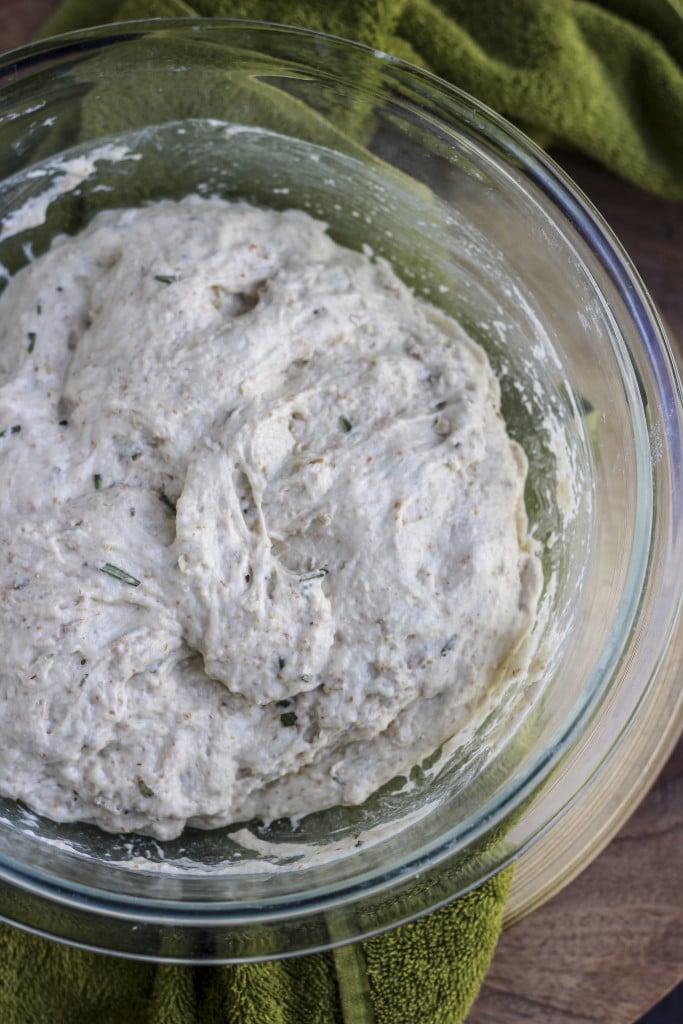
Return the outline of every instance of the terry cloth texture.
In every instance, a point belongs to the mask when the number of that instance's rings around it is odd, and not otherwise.
[[[0,1019],[3,1024],[298,1024],[460,1024],[475,997],[497,941],[510,880],[509,868],[456,902],[389,933],[334,951],[281,961],[212,967],[195,967],[138,963],[80,951],[0,925]]]
[[[279,22],[319,30],[358,41],[423,66],[475,96],[531,134],[542,145],[578,149],[640,187],[672,199],[683,199],[683,0],[409,0],[219,0],[97,0],[66,0],[46,25],[43,35],[119,20],[154,17],[234,17]]]

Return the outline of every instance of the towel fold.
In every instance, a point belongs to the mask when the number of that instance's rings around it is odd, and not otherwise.
[[[670,199],[683,199],[683,0],[410,0],[244,0],[97,0],[66,0],[45,26],[43,35],[110,21],[152,17],[215,16],[248,18],[309,27],[356,40],[423,66],[464,89],[519,125],[543,145],[578,149],[629,181]]]

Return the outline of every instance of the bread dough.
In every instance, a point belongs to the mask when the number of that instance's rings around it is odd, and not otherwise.
[[[528,538],[523,498],[527,460],[501,418],[498,384],[483,351],[453,321],[415,296],[383,260],[336,245],[320,222],[299,211],[277,212],[222,200],[192,198],[99,214],[77,238],[62,237],[12,279],[0,300],[0,578],[2,594],[0,689],[0,791],[57,820],[85,820],[110,830],[174,837],[188,823],[208,828],[258,815],[266,819],[362,801],[383,783],[421,761],[458,730],[515,672],[515,653],[532,625],[541,583],[541,567]]]

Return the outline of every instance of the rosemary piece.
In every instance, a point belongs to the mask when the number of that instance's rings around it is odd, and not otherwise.
[[[176,514],[176,506],[169,498],[164,491],[159,491],[159,499],[170,512],[175,516]]]
[[[32,332],[28,332],[28,343],[27,350],[29,354],[33,352],[35,347],[36,339],[36,333],[31,331]]]
[[[329,571],[327,568],[322,567],[312,571],[299,577],[299,583],[307,582],[313,580],[322,578],[327,575]]]
[[[458,634],[455,634],[446,641],[440,652],[441,656],[444,656],[450,652],[453,648],[458,638]]]
[[[101,485],[102,479],[101,475],[97,473],[93,475],[93,481],[95,490],[97,491],[101,489]]]
[[[13,425],[10,429],[10,434],[15,434],[21,431],[21,425]]]
[[[99,570],[129,585],[136,587],[140,585],[140,580],[139,580],[119,567],[107,562]]]
[[[175,282],[178,279],[174,276],[170,275],[154,275],[154,279],[159,282],[169,285]]]
[[[339,418],[339,422],[342,428],[346,432],[350,432],[352,429],[352,424],[350,420],[346,417],[340,414]]]
[[[286,712],[280,715],[280,720],[283,726],[287,727],[291,727],[296,725],[297,719],[297,714],[294,712]]]
[[[154,792],[149,786],[143,779],[138,779],[138,788],[142,796],[146,798],[150,798],[154,796]]]
[[[39,299],[36,306],[36,314],[38,315],[42,315],[42,303]]]
[[[278,669],[280,670],[284,669],[284,668],[286,664],[286,659],[279,655],[278,660]]]

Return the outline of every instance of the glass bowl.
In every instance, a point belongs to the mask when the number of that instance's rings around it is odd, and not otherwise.
[[[502,119],[457,89],[383,53],[319,34],[281,26],[217,20],[139,22],[70,34],[13,52],[0,67],[0,262],[10,274],[47,247],[56,233],[78,231],[99,209],[200,192],[278,208],[297,207],[325,220],[337,241],[387,258],[415,291],[450,313],[485,347],[500,379],[506,422],[530,458],[526,508],[544,566],[544,588],[524,684],[509,686],[437,759],[385,787],[359,808],[335,808],[294,821],[252,822],[214,831],[188,830],[172,843],[49,821],[7,798],[0,806],[0,915],[19,926],[84,947],[147,959],[211,963],[267,958],[323,949],[380,932],[466,892],[519,856],[580,803],[663,684],[662,662],[677,621],[683,565],[680,386],[661,324],[628,259],[596,212],[552,161]],[[680,697],[673,696],[669,716],[680,714]]]

